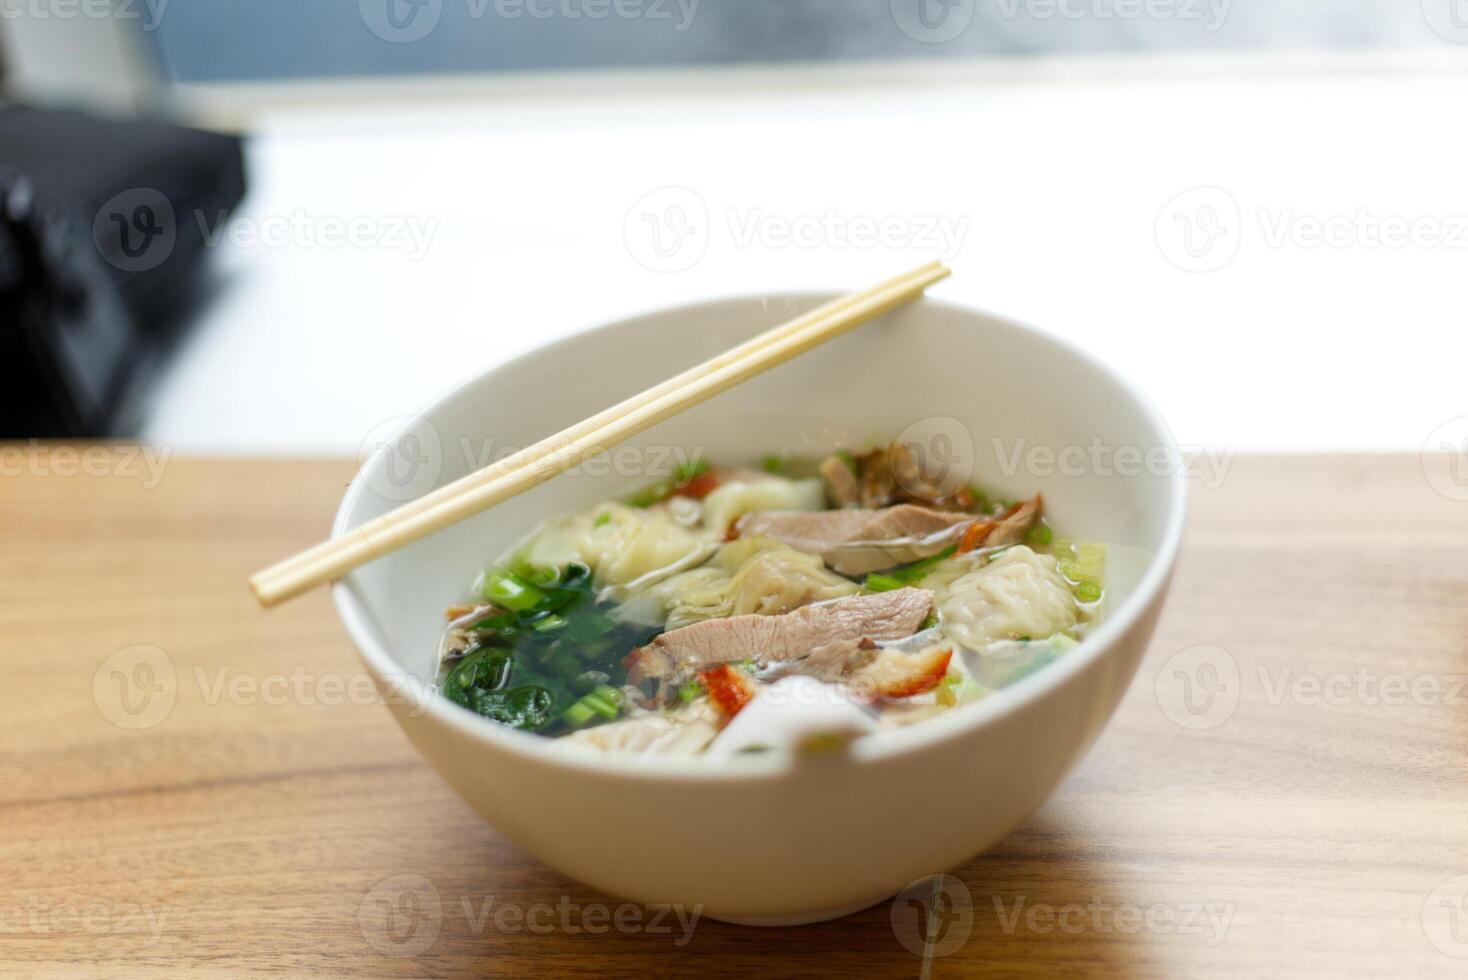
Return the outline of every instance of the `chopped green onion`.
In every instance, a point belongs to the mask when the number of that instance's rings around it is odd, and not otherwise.
[[[609,720],[616,718],[620,712],[624,696],[621,690],[605,685],[599,685],[581,697],[566,710],[562,716],[565,721],[574,727],[580,727],[597,715]]]
[[[1097,601],[1101,598],[1102,592],[1100,585],[1093,580],[1080,583],[1076,588],[1075,592],[1077,599],[1084,603],[1092,603]]]
[[[562,717],[567,724],[574,728],[578,728],[589,722],[595,713],[594,709],[578,700],[563,712]]]
[[[601,527],[611,523],[611,513],[604,511],[595,518],[593,525],[595,527]]]
[[[482,591],[484,598],[504,608],[518,612],[532,609],[545,598],[545,593],[513,572],[490,574],[485,580]]]
[[[554,567],[532,565],[527,562],[518,562],[513,569],[513,573],[522,580],[529,584],[542,588],[554,587],[559,582],[561,575],[560,570]]]
[[[833,454],[844,463],[853,474],[858,473],[858,466],[856,461],[852,454],[848,451],[843,449],[837,449]]]
[[[869,574],[864,581],[864,587],[870,591],[879,592],[892,590],[916,583],[926,576],[930,570],[955,553],[957,547],[951,545],[936,554],[882,573]]]
[[[681,703],[689,703],[701,696],[704,692],[703,684],[696,680],[692,680],[682,685],[678,692],[678,698]]]
[[[786,467],[785,461],[780,456],[774,455],[766,455],[762,461],[762,466],[765,471],[772,474],[780,474],[785,473]]]
[[[624,500],[628,506],[645,509],[668,499],[676,488],[672,481],[661,481],[631,495]]]
[[[547,632],[565,627],[568,621],[565,617],[555,613],[552,613],[532,623],[532,628],[538,632]]]
[[[1036,523],[1025,533],[1025,540],[1027,544],[1042,547],[1051,543],[1053,537],[1053,533],[1050,527],[1043,523]]]

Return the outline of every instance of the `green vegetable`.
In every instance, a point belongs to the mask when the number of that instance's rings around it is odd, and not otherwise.
[[[511,651],[495,647],[484,646],[473,649],[450,666],[441,683],[441,688],[446,697],[465,707],[475,709],[475,694],[481,690],[493,691],[501,686],[508,672]]]
[[[610,512],[601,512],[595,519],[593,523],[593,527],[601,527],[609,524],[611,520],[611,516]]]
[[[842,449],[837,449],[833,454],[844,463],[853,474],[858,473],[858,465],[854,457],[849,451]]]
[[[681,703],[689,703],[703,695],[704,689],[702,683],[697,680],[691,680],[682,685],[678,692],[678,698]]]
[[[1037,547],[1042,547],[1051,543],[1053,536],[1051,528],[1042,522],[1038,522],[1026,531],[1025,540],[1027,544]]]
[[[439,688],[448,699],[485,717],[517,728],[551,734],[617,717],[621,713],[623,694],[617,686],[626,680],[625,654],[661,632],[660,628],[621,622],[596,600],[590,567],[575,561],[562,569],[537,567],[520,560],[484,575],[481,590],[499,609],[468,626],[478,644],[465,655],[442,666]]]
[[[513,573],[525,582],[534,586],[544,588],[553,587],[559,583],[561,576],[560,570],[553,567],[538,567],[525,562],[518,562],[513,569]]]
[[[762,461],[762,468],[767,472],[773,474],[783,474],[786,470],[786,464],[782,457],[775,455],[766,455]]]
[[[531,627],[536,631],[544,633],[563,628],[569,623],[566,618],[558,614],[552,613],[534,622]]]
[[[877,592],[887,591],[911,585],[921,580],[937,565],[955,553],[957,546],[949,546],[936,554],[882,573],[873,573],[866,576],[863,585],[868,591]]]
[[[624,502],[629,506],[639,508],[648,508],[669,498],[672,494],[676,487],[672,481],[660,481],[627,497]]]
[[[478,692],[472,706],[480,715],[516,728],[533,729],[541,727],[549,719],[554,699],[551,692],[540,686],[530,685],[497,691]]]
[[[573,727],[581,727],[597,716],[610,720],[615,718],[619,715],[624,696],[621,690],[605,685],[600,685],[583,696],[563,712],[562,718]]]
[[[482,589],[482,594],[485,599],[503,608],[515,611],[524,611],[532,609],[545,599],[545,593],[512,571],[488,575]]]
[[[905,584],[893,576],[877,573],[872,573],[866,576],[863,584],[865,589],[871,592],[882,592],[903,588]]]
[[[1062,573],[1072,584],[1078,601],[1088,603],[1098,601],[1104,593],[1101,584],[1105,571],[1106,548],[1103,544],[1088,542],[1077,542],[1067,539],[1056,539],[1054,550]]]

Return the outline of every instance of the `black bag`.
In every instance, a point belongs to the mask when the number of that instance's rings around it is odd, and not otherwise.
[[[0,438],[127,436],[134,432],[149,379],[202,293],[207,238],[244,194],[242,143],[238,137],[191,130],[158,122],[101,120],[74,113],[0,108]]]

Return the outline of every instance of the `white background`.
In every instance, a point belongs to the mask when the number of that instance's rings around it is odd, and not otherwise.
[[[935,256],[950,261],[956,275],[933,294],[1008,315],[1077,340],[1132,377],[1156,400],[1182,442],[1255,450],[1417,450],[1439,424],[1468,412],[1462,369],[1468,352],[1468,77],[1457,49],[1434,57],[1160,62],[1152,60],[941,62],[595,75],[466,84],[385,83],[377,96],[331,107],[314,100],[257,114],[249,161],[252,189],[228,239],[216,246],[222,288],[157,389],[145,437],[181,451],[258,454],[352,453],[379,421],[417,408],[444,389],[526,349],[597,323],[669,304],[761,291],[856,288]],[[765,231],[831,213],[841,220],[894,218],[914,238],[932,219],[967,228],[950,250],[933,239],[861,247],[844,232],[819,231],[819,247],[736,238],[754,217]],[[687,269],[650,271],[650,221],[669,221],[668,203],[681,204],[705,250]],[[1357,220],[1416,222],[1419,244],[1384,245]],[[354,221],[368,240],[355,246],[317,241],[322,223]],[[1311,244],[1312,221],[1332,225],[1336,244]],[[420,255],[408,244],[405,221],[428,233]],[[1190,225],[1195,256],[1182,248]]]

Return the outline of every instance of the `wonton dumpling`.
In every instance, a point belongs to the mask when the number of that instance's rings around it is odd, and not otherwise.
[[[827,570],[819,557],[795,551],[776,539],[764,536],[753,536],[724,545],[707,565],[674,576],[647,590],[661,601],[669,629],[705,619],[748,614],[778,615],[807,604],[854,594],[859,590],[855,584]]]
[[[705,698],[667,716],[652,714],[636,716],[571,733],[562,741],[604,751],[625,751],[649,754],[693,754],[701,752],[719,732],[717,712]]]
[[[979,650],[996,641],[1024,637],[1045,637],[1074,628],[1080,613],[1068,582],[1057,569],[1055,558],[1038,554],[1023,545],[1008,548],[993,561],[953,581],[937,604],[944,634],[968,649]]]
[[[638,509],[609,501],[565,521],[547,526],[524,548],[524,558],[534,565],[562,567],[570,561],[582,561],[592,569],[598,586],[618,586],[646,583],[695,565],[707,558],[716,547],[702,536],[674,521],[668,513],[660,509]]]
[[[793,510],[810,511],[823,509],[825,505],[825,491],[820,479],[792,480],[776,476],[767,476],[748,480],[733,480],[723,484],[707,494],[703,502],[703,522],[705,527],[723,534],[737,518],[750,511],[775,510]]]

